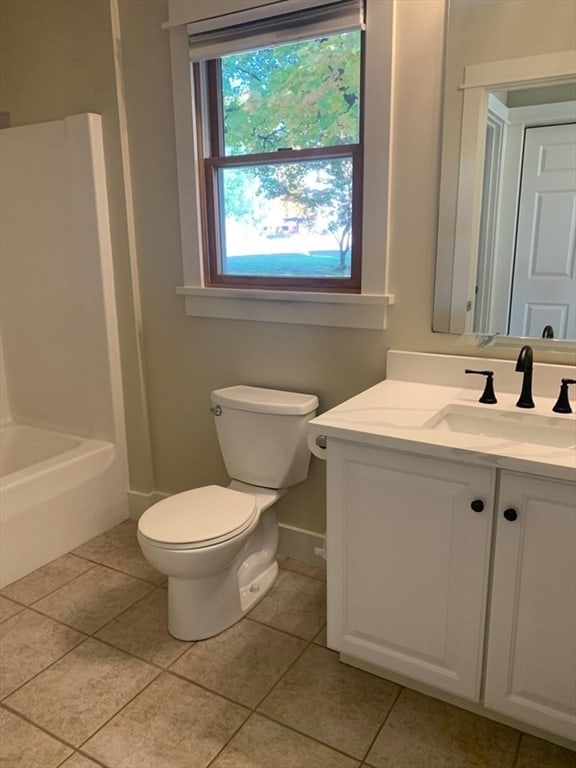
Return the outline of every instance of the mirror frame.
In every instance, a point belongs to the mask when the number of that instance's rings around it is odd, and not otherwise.
[[[471,335],[478,255],[485,145],[486,122],[488,113],[488,96],[490,91],[573,81],[576,77],[576,49],[555,53],[498,61],[465,67],[464,83],[459,87],[464,91],[458,174],[458,190],[454,238],[438,243],[434,302],[433,331]],[[441,187],[439,204],[442,211],[443,199]]]

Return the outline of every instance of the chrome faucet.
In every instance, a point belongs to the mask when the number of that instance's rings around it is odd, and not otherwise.
[[[514,371],[523,373],[522,387],[520,397],[515,405],[520,408],[534,408],[535,406],[532,396],[533,351],[529,345],[526,345],[521,348]]]

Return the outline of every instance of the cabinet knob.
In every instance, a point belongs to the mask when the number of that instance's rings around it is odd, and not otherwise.
[[[518,516],[518,515],[517,511],[513,508],[507,508],[503,513],[504,518],[508,521],[512,522],[516,520]]]
[[[481,499],[477,499],[473,501],[472,501],[470,507],[471,505],[471,509],[475,512],[482,512],[484,509],[484,503]]]

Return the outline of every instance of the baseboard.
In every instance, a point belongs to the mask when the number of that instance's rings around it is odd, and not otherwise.
[[[128,517],[131,519],[138,520],[145,510],[154,504],[163,499],[167,498],[170,494],[154,491],[147,493],[129,490],[127,494],[128,502]]]
[[[279,524],[279,535],[278,556],[289,557],[312,566],[324,568],[326,567],[325,559],[321,553],[325,553],[325,536],[321,534],[304,529],[297,528],[283,524]]]

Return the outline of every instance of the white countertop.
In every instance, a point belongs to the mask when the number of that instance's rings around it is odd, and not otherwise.
[[[556,414],[551,411],[557,397],[561,378],[576,378],[576,371],[570,367],[534,364],[534,392],[535,408],[528,411],[516,408],[522,375],[514,372],[514,362],[477,358],[395,352],[391,350],[388,354],[388,370],[389,378],[317,417],[309,422],[310,445],[319,435],[369,446],[392,448],[396,450],[490,466],[565,480],[576,480],[576,414]],[[533,415],[549,419],[551,425],[559,419],[572,425],[574,432],[574,443],[567,448],[523,442],[485,435],[434,429],[431,423],[440,410],[451,405],[463,405],[476,410],[482,415],[504,411],[512,422]],[[498,404],[486,405],[478,402],[484,383],[484,377],[464,375],[464,368],[478,368],[495,370],[495,388]],[[431,373],[432,383],[410,380],[414,378],[426,378],[426,367]],[[570,393],[572,406],[575,410],[576,393],[573,386]],[[316,448],[315,455],[323,455]]]

